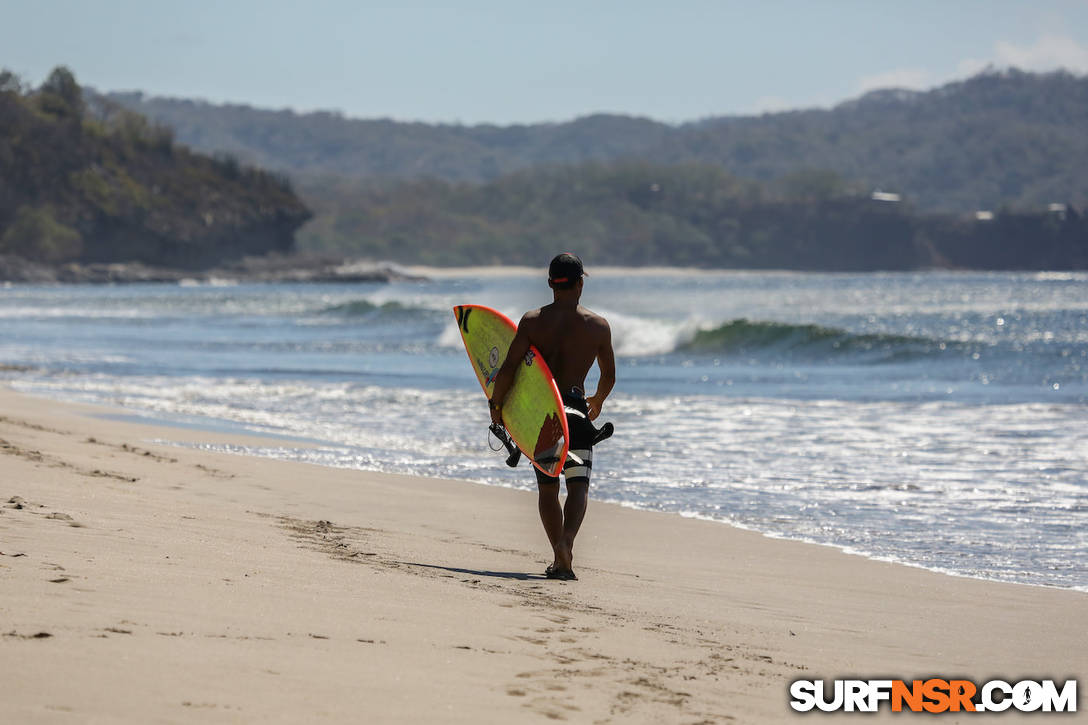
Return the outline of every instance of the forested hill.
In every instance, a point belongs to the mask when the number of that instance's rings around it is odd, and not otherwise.
[[[540,263],[556,249],[572,249],[602,265],[672,265],[722,268],[824,270],[898,270],[943,267],[994,269],[1088,269],[1088,217],[1070,207],[1034,213],[999,212],[985,218],[947,214],[917,214],[906,204],[868,195],[824,194],[836,181],[823,174],[794,174],[781,187],[733,178],[716,166],[610,162],[528,169],[479,185],[420,179],[386,186],[343,179],[302,182],[302,191],[313,204],[317,216],[300,235],[300,248],[408,262],[440,265]]]
[[[1083,207],[1088,198],[1088,78],[1064,73],[1034,74],[1013,70],[987,73],[926,92],[876,91],[828,110],[797,111],[749,117],[721,117],[674,126],[640,118],[598,114],[562,124],[461,126],[350,119],[334,113],[296,113],[113,93],[110,98],[176,130],[179,140],[199,150],[231,153],[243,160],[298,177],[326,175],[360,178],[433,178],[450,181],[489,181],[530,166],[618,160],[638,160],[661,164],[694,163],[717,165],[735,177],[768,182],[803,169],[835,172],[858,191],[876,188],[899,193],[921,211],[966,212],[1004,207],[1034,209],[1056,201]]]
[[[178,268],[203,268],[245,255],[292,249],[294,233],[311,215],[283,177],[241,166],[233,158],[204,156],[175,143],[172,131],[131,111],[99,102],[95,113],[90,113],[82,90],[69,70],[60,66],[38,89],[25,87],[15,75],[0,69],[0,255],[43,263],[133,261]]]

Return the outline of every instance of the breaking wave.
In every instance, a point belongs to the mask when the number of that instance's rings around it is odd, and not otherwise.
[[[965,343],[951,342],[928,338],[878,333],[853,333],[843,329],[808,324],[756,321],[739,318],[709,329],[700,329],[688,340],[677,345],[676,351],[685,353],[756,354],[763,351],[779,354],[785,353],[826,356],[863,353],[878,354],[881,359],[902,359],[927,356],[948,350],[968,347]]]
[[[344,318],[359,318],[372,319],[379,318],[403,320],[408,319],[431,319],[437,314],[437,310],[403,303],[396,301],[390,301],[379,303],[363,299],[327,306],[319,311],[319,315]]]

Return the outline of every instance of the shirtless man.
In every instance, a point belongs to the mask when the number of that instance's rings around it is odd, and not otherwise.
[[[554,561],[545,571],[549,578],[572,580],[577,578],[572,569],[573,544],[585,514],[592,461],[592,443],[596,430],[589,422],[598,416],[615,383],[615,363],[609,325],[605,319],[579,305],[585,273],[580,258],[564,252],[553,259],[549,267],[549,285],[553,292],[553,302],[539,309],[529,311],[522,318],[505,360],[496,379],[490,404],[492,421],[502,425],[502,404],[512,384],[517,366],[532,345],[538,349],[554,376],[564,401],[570,434],[570,453],[580,459],[567,458],[563,472],[567,488],[565,507],[559,504],[559,478],[545,475],[537,469],[539,514],[554,553]],[[585,379],[595,360],[601,370],[597,391],[587,398],[584,391]]]

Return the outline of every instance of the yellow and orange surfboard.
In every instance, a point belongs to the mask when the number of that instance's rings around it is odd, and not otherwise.
[[[537,349],[531,346],[525,358],[518,367],[512,387],[503,404],[503,422],[513,441],[538,469],[551,476],[558,476],[568,455],[569,433],[563,403],[552,373]],[[486,395],[490,400],[496,377],[516,333],[516,324],[494,309],[479,305],[461,305],[453,308],[465,348],[477,378]]]

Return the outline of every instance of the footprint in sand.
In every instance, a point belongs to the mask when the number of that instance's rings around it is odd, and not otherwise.
[[[67,522],[70,527],[83,527],[83,525],[77,521],[71,516],[67,514],[59,512],[53,512],[44,516],[47,519],[63,521]]]

